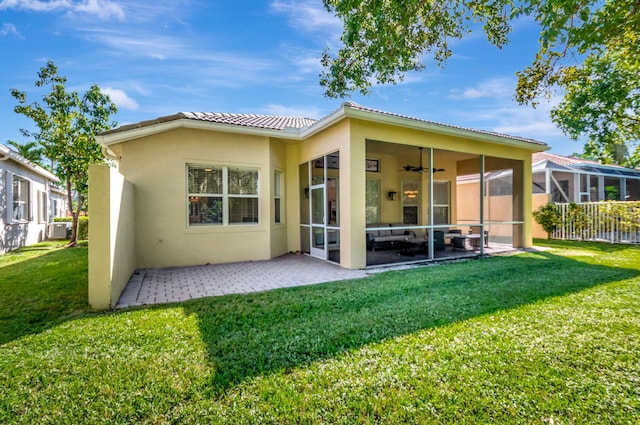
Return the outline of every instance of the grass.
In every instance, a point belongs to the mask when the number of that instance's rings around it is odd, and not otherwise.
[[[366,279],[273,291],[258,294],[201,299],[183,303],[97,314],[86,308],[86,249],[48,249],[43,256],[0,258],[1,313],[4,339],[0,349],[0,423],[17,423],[443,423],[635,424],[640,414],[640,253],[637,247],[543,241],[550,249],[533,253],[382,274]],[[54,290],[39,291],[37,268],[55,263],[74,266],[65,270],[58,296],[67,297],[68,302],[60,302]],[[52,306],[46,320],[38,317],[40,305]],[[28,279],[11,268],[19,265],[21,270],[34,270]],[[17,299],[26,295],[32,298],[29,304]],[[7,281],[8,272],[22,281]]]
[[[36,333],[67,320],[80,312],[86,311],[87,300],[87,247],[86,242],[73,249],[63,249],[67,241],[37,244],[0,256],[0,345],[25,333]]]

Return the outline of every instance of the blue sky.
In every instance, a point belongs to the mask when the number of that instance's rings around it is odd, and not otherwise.
[[[95,83],[108,93],[120,109],[114,119],[121,125],[186,111],[227,112],[304,116],[318,119],[337,108],[343,100],[325,98],[319,85],[320,57],[325,47],[338,51],[341,23],[324,10],[321,0],[155,0],[151,1],[89,0],[0,0],[0,46],[4,60],[0,72],[0,143],[7,140],[24,141],[19,128],[34,129],[32,122],[12,112],[16,102],[10,95],[11,87],[26,91],[30,101],[40,100],[42,94],[34,86],[38,70],[49,60],[55,61],[60,73],[68,78],[67,88],[81,93]],[[480,32],[453,44],[453,55],[443,70],[430,62],[422,72],[409,74],[402,84],[375,87],[369,96],[353,95],[350,99],[365,106],[449,124],[493,131],[537,139],[548,143],[554,153],[569,154],[583,150],[580,144],[569,140],[550,122],[549,111],[557,98],[533,108],[518,105],[513,99],[516,80],[514,73],[530,63],[537,49],[537,28],[533,22],[525,20],[516,23],[509,45],[500,51],[487,43]]]

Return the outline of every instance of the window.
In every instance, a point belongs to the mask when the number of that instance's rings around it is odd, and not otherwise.
[[[420,199],[420,195],[419,188],[420,184],[418,180],[406,180],[402,182],[403,222],[405,224],[418,225],[418,207]]]
[[[188,217],[188,225],[216,225],[258,223],[259,219],[258,204],[258,170],[241,168],[187,165]]]
[[[433,181],[433,188],[434,192],[433,197],[434,209],[433,207],[434,221],[434,225],[449,224],[449,200],[450,198],[449,181]]]
[[[29,221],[29,181],[15,176],[13,178],[12,196],[13,202],[13,213],[12,218],[16,221]]]
[[[38,221],[41,223],[46,223],[48,219],[47,201],[48,201],[47,197],[47,193],[39,190],[38,195]]]
[[[275,210],[274,221],[278,224],[282,223],[282,172],[275,170],[274,173],[274,206]]]

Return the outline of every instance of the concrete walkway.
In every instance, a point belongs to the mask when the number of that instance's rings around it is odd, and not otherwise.
[[[185,301],[190,299],[231,294],[244,294],[255,292],[341,280],[360,278],[367,276],[364,270],[347,270],[333,264],[304,255],[289,254],[271,260],[187,267],[136,270],[116,305],[117,309],[135,306]]]

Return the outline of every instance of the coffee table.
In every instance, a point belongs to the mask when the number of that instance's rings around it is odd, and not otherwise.
[[[402,242],[401,252],[403,255],[407,255],[411,256],[416,254],[416,253],[421,251],[423,252],[427,252],[427,245],[429,241],[426,237],[406,237]]]

